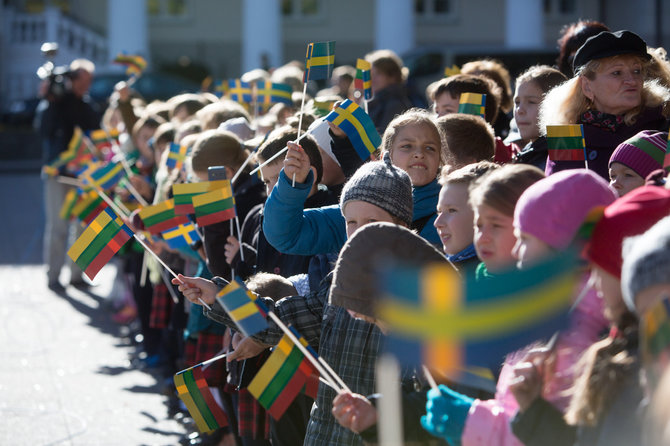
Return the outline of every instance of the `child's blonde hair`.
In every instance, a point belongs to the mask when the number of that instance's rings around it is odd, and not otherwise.
[[[440,167],[447,161],[447,145],[445,136],[441,126],[437,125],[437,122],[433,114],[424,109],[417,108],[413,108],[395,117],[387,126],[382,138],[380,149],[382,155],[387,152],[391,153],[392,146],[398,134],[400,128],[409,125],[426,125],[432,129],[440,140]]]
[[[513,217],[516,204],[520,196],[529,186],[545,177],[544,173],[538,168],[530,165],[512,164],[507,164],[497,169],[490,171],[470,186],[470,204],[474,209],[483,205],[490,207],[506,216]]]

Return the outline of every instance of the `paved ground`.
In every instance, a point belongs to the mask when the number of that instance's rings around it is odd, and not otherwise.
[[[102,270],[89,293],[68,287],[66,296],[59,296],[46,289],[44,268],[40,263],[43,216],[41,201],[41,183],[35,171],[27,173],[0,173],[0,201],[3,211],[0,217],[0,373],[0,445],[173,445],[184,433],[184,427],[167,417],[165,397],[159,394],[157,378],[152,374],[132,368],[129,358],[134,349],[123,337],[119,327],[111,319],[109,296],[113,294],[114,265],[110,264]]]

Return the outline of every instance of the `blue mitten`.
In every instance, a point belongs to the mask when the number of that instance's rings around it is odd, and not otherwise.
[[[426,405],[427,414],[421,417],[421,425],[430,433],[435,436],[447,440],[451,446],[460,446],[462,435],[469,410],[475,400],[452,390],[444,385],[439,385],[439,391],[433,388],[427,393],[428,399]]]

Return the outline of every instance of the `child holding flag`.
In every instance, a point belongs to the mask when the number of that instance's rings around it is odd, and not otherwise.
[[[374,392],[374,365],[380,346],[382,334],[378,327],[363,320],[352,318],[346,309],[328,304],[330,280],[324,280],[321,288],[304,296],[293,296],[274,303],[271,299],[263,298],[264,304],[282,320],[293,325],[305,338],[313,348],[318,347],[318,353],[350,387],[353,392],[365,395]],[[347,183],[343,189],[340,205],[346,221],[346,233],[349,237],[360,227],[372,221],[384,221],[408,227],[412,217],[411,181],[407,173],[391,164],[387,154],[383,161],[370,162],[361,167]],[[338,424],[330,412],[335,391],[323,385],[319,385],[316,403],[312,410],[305,440],[305,445],[352,445],[361,444],[360,439],[352,432]],[[200,279],[180,277],[183,282],[179,288],[190,301],[197,303],[199,297],[209,304],[214,304],[214,297],[219,287],[214,283]],[[273,323],[270,328],[251,337],[265,344],[276,345],[283,333]],[[216,304],[208,316],[230,326],[235,324]]]
[[[592,172],[582,170],[559,173],[534,183],[522,193],[516,205],[514,215],[514,227],[516,242],[512,253],[520,269],[525,269],[556,252],[563,251],[571,247],[581,225],[594,208],[606,206],[614,201],[615,197],[605,181]],[[580,355],[591,343],[595,342],[606,327],[600,300],[587,284],[589,271],[585,271],[581,283],[569,327],[558,337],[556,347],[551,350],[553,370],[547,375],[542,394],[555,406],[564,412],[568,403],[567,391],[571,388],[575,375],[575,365]],[[510,421],[517,410],[515,391],[520,384],[514,380],[514,374],[538,353],[530,347],[508,355],[498,380],[495,400],[473,400],[465,420],[461,441],[465,444],[513,445],[518,443],[510,429]],[[442,428],[446,433],[450,428],[435,421],[440,403],[447,405],[450,397],[456,399],[456,393],[443,387],[440,397],[432,393],[431,400],[433,404],[426,419],[426,424],[436,432]],[[522,409],[528,406],[519,399]],[[552,203],[551,208],[547,208],[547,203]]]

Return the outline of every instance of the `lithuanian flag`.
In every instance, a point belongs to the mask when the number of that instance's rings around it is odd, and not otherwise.
[[[585,142],[582,124],[571,124],[569,125],[549,125],[546,127],[547,133],[547,142],[549,159],[556,161],[585,161]]]
[[[138,213],[143,222],[146,230],[153,234],[157,234],[175,227],[181,224],[185,224],[189,222],[188,217],[181,215],[176,215],[174,208],[174,199],[169,199],[157,204],[145,207]]]
[[[202,363],[194,367],[184,370],[174,375],[174,382],[179,396],[186,406],[200,432],[206,433],[228,425],[228,420],[225,414],[214,398],[203,375]]]
[[[185,215],[192,214],[195,212],[192,199],[196,196],[208,192],[226,187],[227,184],[229,184],[228,180],[217,180],[215,181],[209,181],[193,183],[177,183],[172,186],[173,196],[175,207],[175,213],[178,215]]]
[[[222,188],[196,196],[192,198],[197,223],[201,227],[229,220],[236,217],[235,202],[232,192],[232,188],[229,180],[220,180],[226,182],[226,185]]]
[[[92,280],[103,267],[123,245],[127,241],[132,237],[133,233],[111,209],[104,209],[89,225],[68,251],[68,255],[82,270]]]
[[[483,118],[485,117],[486,94],[481,94],[468,92],[460,94],[458,113],[470,114],[480,116]]]
[[[297,346],[291,340],[289,336],[284,334],[268,359],[247,387],[249,391],[275,420],[279,419],[303,388],[308,396],[315,397],[318,386],[318,372]],[[307,342],[293,327],[288,327],[304,347],[316,358],[316,354],[309,346]]]

